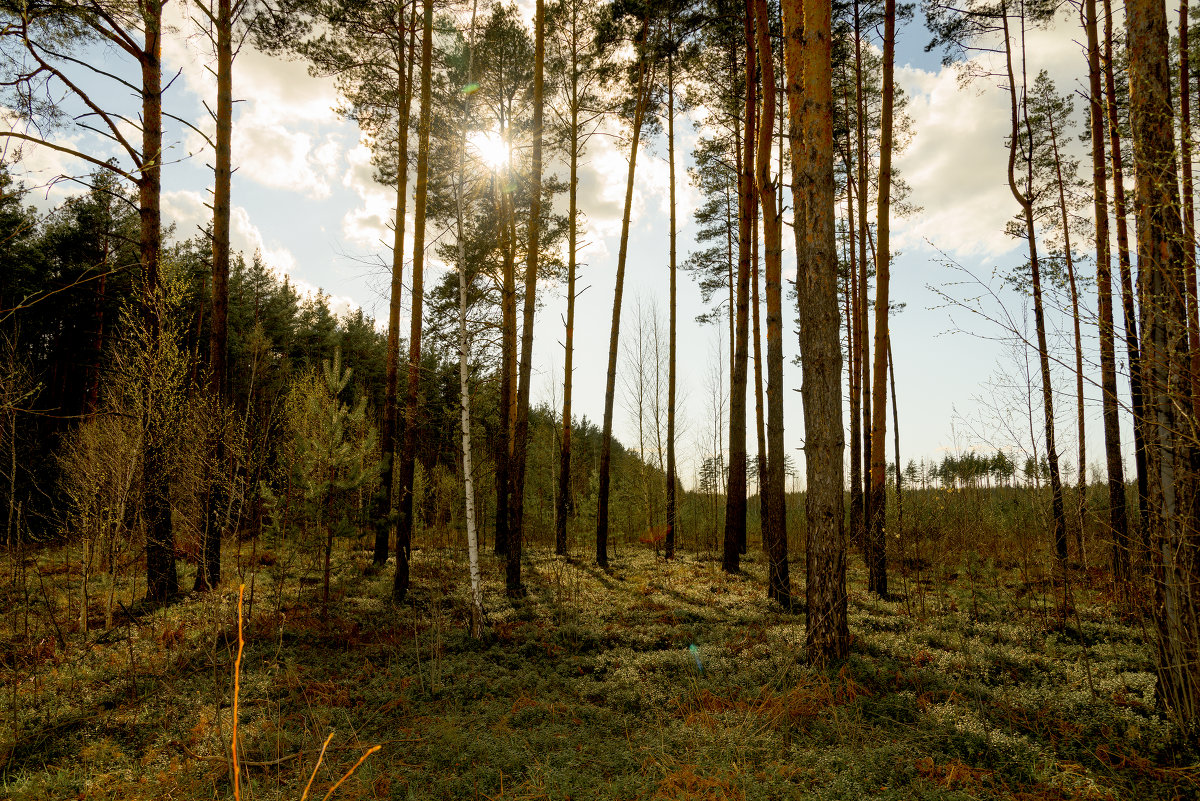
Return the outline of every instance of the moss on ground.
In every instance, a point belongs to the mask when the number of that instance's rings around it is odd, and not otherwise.
[[[738,576],[725,575],[716,561],[689,553],[668,564],[648,552],[627,552],[603,572],[585,559],[563,560],[534,549],[524,571],[530,595],[516,604],[505,599],[499,563],[485,557],[488,632],[481,642],[467,636],[467,567],[456,552],[417,550],[413,562],[413,591],[401,607],[390,605],[391,571],[365,576],[365,554],[342,557],[329,614],[284,544],[275,544],[269,563],[246,573],[248,617],[241,683],[239,729],[246,799],[299,798],[325,736],[337,731],[314,785],[322,794],[371,744],[383,745],[337,792],[337,799],[759,799],[1174,798],[1200,794],[1200,765],[1157,708],[1151,646],[1138,622],[1125,622],[1102,584],[1076,588],[1074,614],[1057,619],[1051,588],[988,562],[919,585],[893,576],[901,601],[868,597],[861,574],[851,575],[852,658],[834,669],[814,670],[803,659],[804,618],[765,601],[763,560],[752,552]],[[65,621],[72,574],[66,553],[44,553],[39,561],[48,589],[36,589],[30,621],[11,611],[1,624],[0,798],[232,798],[226,755],[232,727],[232,667],[236,636],[236,584],[156,610],[123,609],[113,628],[82,633]]]

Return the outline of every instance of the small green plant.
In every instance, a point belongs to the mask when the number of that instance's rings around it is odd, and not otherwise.
[[[323,536],[323,616],[328,614],[332,549],[335,536],[353,536],[357,530],[352,519],[360,515],[354,506],[360,499],[358,490],[376,478],[379,468],[375,429],[367,421],[365,397],[349,408],[341,399],[351,377],[351,369],[342,369],[340,349],[335,351],[333,359],[323,361],[321,376],[313,370],[293,383],[286,400],[286,417],[293,438],[284,458],[290,460],[291,470],[285,499],[273,498],[268,488],[264,492],[280,529],[288,518]]]

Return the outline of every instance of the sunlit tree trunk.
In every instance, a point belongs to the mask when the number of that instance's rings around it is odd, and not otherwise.
[[[841,357],[837,286],[837,263],[834,236],[833,123],[830,5],[822,0],[783,0],[783,9],[796,245],[798,260],[797,288],[799,305],[805,435],[807,546],[806,560],[807,654],[811,663],[820,665],[847,657],[849,649],[845,571],[842,470],[844,443],[840,381]],[[782,471],[783,455],[769,455],[769,470]],[[781,367],[782,353],[771,359]]]
[[[415,470],[416,433],[419,410],[419,389],[423,302],[423,277],[425,242],[425,221],[428,192],[428,157],[432,111],[431,104],[433,16],[432,0],[423,0],[423,17],[421,83],[421,108],[418,131],[418,152],[416,182],[410,331],[404,438],[400,462],[400,478],[398,511],[396,568],[392,595],[395,602],[403,602],[409,586],[409,568],[413,515],[413,485]]]

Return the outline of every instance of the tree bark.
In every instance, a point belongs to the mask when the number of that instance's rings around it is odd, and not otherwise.
[[[1197,546],[1191,486],[1196,445],[1180,427],[1190,386],[1186,348],[1188,332],[1186,303],[1181,290],[1186,285],[1176,165],[1165,4],[1151,0],[1129,0],[1126,5],[1126,34],[1129,54],[1130,106],[1136,173],[1136,204],[1139,274],[1144,287],[1143,308],[1150,330],[1144,345],[1146,408],[1153,413],[1151,459],[1153,483],[1150,523],[1153,549],[1159,690],[1168,708],[1188,737],[1194,740],[1200,732],[1200,632],[1196,606]]]
[[[754,171],[756,136],[756,91],[757,75],[754,27],[754,0],[746,0],[743,19],[743,30],[746,50],[745,71],[745,131],[741,171],[739,175],[739,239],[736,290],[736,316],[733,370],[731,375],[729,433],[729,473],[728,477],[722,565],[725,572],[734,573],[740,569],[740,554],[745,536],[746,516],[746,400],[749,328],[749,282],[754,194]]]
[[[768,596],[788,609],[792,604],[787,549],[783,408],[782,299],[782,225],[780,212],[776,206],[776,187],[771,176],[771,148],[775,125],[776,91],[773,55],[770,42],[770,21],[766,0],[754,0],[754,11],[758,61],[761,66],[763,92],[756,158],[758,194],[763,220],[768,299],[768,391],[769,399],[768,420],[767,515],[764,527],[764,536],[768,558]],[[836,308],[836,274],[834,303]]]
[[[598,482],[596,560],[599,566],[608,567],[608,513],[610,485],[612,422],[615,394],[616,371],[624,277],[628,251],[628,242],[637,154],[647,102],[650,66],[646,55],[642,51],[648,33],[649,23],[648,19],[643,24],[635,48],[639,62],[626,189],[614,292],[613,311],[610,332],[610,341]]]
[[[161,41],[163,1],[151,0],[141,6],[145,46],[139,55],[142,77],[142,148],[138,184],[140,227],[139,251],[144,285],[143,315],[153,349],[159,350],[163,336],[162,297],[159,263],[161,248],[161,168],[163,155]],[[156,397],[147,397],[142,450],[143,478],[145,488],[143,513],[146,531],[147,599],[153,602],[164,602],[179,594],[169,493],[166,433],[163,429],[162,415],[152,412],[152,406],[160,401]]]
[[[1114,214],[1116,223],[1119,273],[1120,277],[1126,348],[1130,377],[1130,392],[1133,421],[1135,463],[1138,491],[1139,522],[1143,553],[1148,555],[1150,548],[1148,522],[1149,485],[1147,455],[1147,418],[1142,387],[1141,347],[1138,334],[1139,324],[1136,311],[1129,243],[1127,202],[1124,187],[1120,125],[1113,60],[1113,14],[1110,0],[1104,0],[1104,40],[1103,63],[1107,118],[1113,170]]]
[[[568,275],[564,346],[564,389],[562,413],[562,430],[556,511],[556,553],[561,556],[567,556],[567,523],[572,507],[570,479],[572,424],[573,344],[578,228],[577,217],[578,211],[579,103],[578,33],[578,4],[571,5],[571,51],[572,59],[570,78],[570,168],[568,222]]]
[[[1093,170],[1094,214],[1096,223],[1097,281],[1103,418],[1109,506],[1108,519],[1112,544],[1112,563],[1114,579],[1123,593],[1128,593],[1130,576],[1129,536],[1120,435],[1114,336],[1114,311],[1112,291],[1105,141],[1099,41],[1096,0],[1085,0],[1084,14],[1089,74],[1089,117]]]
[[[1060,568],[1065,572],[1068,554],[1062,486],[1055,440],[1053,401],[1039,263],[1032,201],[1019,187],[1017,175],[1017,153],[1021,143],[1021,127],[1025,128],[1025,140],[1028,146],[1024,155],[1027,186],[1032,186],[1032,138],[1028,116],[1019,105],[1009,25],[1007,2],[1001,1],[1001,15],[1010,101],[1011,130],[1009,143],[1008,180],[1011,193],[1021,207],[1025,224],[1029,255],[1044,417],[1044,433],[1050,474],[1054,547]],[[1022,15],[1022,36],[1024,23]]]
[[[428,192],[428,157],[432,109],[431,105],[433,15],[432,0],[423,0],[423,17],[421,83],[421,108],[418,133],[418,154],[416,182],[410,332],[404,437],[401,455],[397,534],[397,560],[392,595],[394,602],[399,603],[405,599],[409,585],[409,568],[413,519],[413,485],[415,470],[416,431],[418,422],[420,365],[421,350],[426,207]]]
[[[820,665],[846,658],[849,650],[845,564],[842,473],[844,446],[840,384],[841,355],[837,287],[837,263],[834,237],[833,110],[831,79],[831,7],[821,0],[782,0],[789,109],[789,134],[793,171],[794,228],[798,258],[797,292],[799,304],[805,433],[807,545],[806,564],[807,631],[805,648],[810,662]],[[782,468],[782,454],[771,453],[769,463],[777,471]]]
[[[228,401],[227,380],[228,292],[230,247],[231,147],[232,119],[232,36],[233,14],[231,0],[218,0],[214,21],[217,64],[217,87],[212,250],[212,312],[209,343],[209,392],[223,414]],[[227,498],[224,489],[225,444],[223,432],[218,432],[214,444],[214,475],[210,487],[202,550],[194,585],[196,592],[215,588],[220,583],[221,549]]]
[[[469,344],[467,328],[468,267],[465,249],[463,184],[465,180],[465,157],[471,105],[471,94],[465,94],[459,144],[458,175],[456,190],[456,214],[459,293],[459,367],[460,411],[465,519],[468,543],[469,575],[472,599],[470,632],[474,638],[482,637],[484,613],[479,556],[478,536],[475,523],[475,505],[472,454],[469,379]],[[473,3],[468,44],[467,76],[473,73],[477,1]],[[397,219],[402,221],[404,215],[397,213]]]
[[[869,478],[872,461],[872,394],[869,325],[870,296],[869,271],[871,261],[868,254],[868,184],[867,167],[868,161],[866,127],[867,107],[863,82],[861,17],[858,0],[854,4],[855,55],[857,162],[858,190],[856,195],[858,216],[858,246],[859,292],[857,329],[859,382],[861,397],[862,464],[861,473],[863,488],[861,529],[851,532],[852,540],[859,545],[868,564],[871,558],[867,529],[872,515]]]
[[[521,557],[523,542],[523,505],[529,422],[529,408],[537,274],[540,248],[540,220],[541,216],[544,66],[544,0],[536,0],[532,160],[530,182],[530,206],[528,228],[528,241],[516,419],[514,429],[514,456],[512,470],[513,491],[510,500],[510,532],[506,576],[506,593],[509,598],[523,597],[526,592],[521,582]]]
[[[1070,226],[1058,144],[1058,134],[1052,114],[1048,118],[1050,138],[1055,169],[1055,175],[1064,240],[1064,257],[1067,271],[1072,313],[1075,352],[1076,394],[1076,414],[1078,449],[1078,494],[1075,507],[1077,556],[1081,564],[1086,565],[1085,540],[1085,521],[1087,478],[1082,336],[1077,283],[1070,237]]]
[[[381,459],[380,482],[374,501],[375,539],[373,562],[375,566],[384,566],[388,557],[390,535],[395,524],[394,471],[398,417],[399,332],[404,260],[405,223],[408,187],[408,132],[410,121],[412,89],[411,74],[415,51],[415,25],[409,33],[408,65],[407,78],[403,65],[398,65],[399,87],[396,194],[394,224],[386,358],[384,410],[381,431]],[[400,11],[401,24],[405,15]]]
[[[675,172],[674,99],[675,91],[674,54],[669,52],[667,60],[667,120],[670,218],[669,223],[669,327],[667,436],[666,451],[666,514],[665,559],[673,559],[675,551],[676,502],[676,455],[675,451],[677,367],[677,220]],[[669,35],[673,35],[673,22],[668,21]]]
[[[893,132],[895,24],[896,11],[895,0],[885,0],[884,25],[880,160],[877,207],[875,342],[872,408],[870,494],[867,540],[869,544],[868,577],[869,590],[887,598],[886,508],[886,423],[888,340],[890,301],[890,203]]]

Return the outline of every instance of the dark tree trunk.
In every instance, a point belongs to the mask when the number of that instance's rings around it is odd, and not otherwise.
[[[642,50],[648,31],[648,20],[643,23],[635,48],[639,62],[638,80],[635,88],[636,100],[631,135],[630,153],[614,294],[606,388],[598,483],[596,556],[598,566],[608,567],[608,513],[610,486],[612,423],[614,405],[621,308],[628,243],[637,153],[650,85],[650,64]]]
[[[528,228],[528,244],[516,418],[514,428],[514,456],[512,468],[513,491],[510,500],[510,530],[506,577],[506,593],[509,598],[523,597],[526,591],[521,582],[521,556],[523,541],[523,504],[529,421],[529,406],[536,286],[540,245],[540,220],[541,216],[544,56],[544,0],[536,0],[532,162],[530,182],[531,195]]]
[[[1106,108],[1113,170],[1114,214],[1116,223],[1119,273],[1120,277],[1126,348],[1130,375],[1130,396],[1133,415],[1134,450],[1138,492],[1139,524],[1141,530],[1142,552],[1148,556],[1150,548],[1148,536],[1148,510],[1149,494],[1146,432],[1147,420],[1142,387],[1141,348],[1138,332],[1140,326],[1136,313],[1128,230],[1128,208],[1124,187],[1120,125],[1113,60],[1113,18],[1110,0],[1104,0],[1104,42],[1103,65],[1105,84]]]
[[[731,375],[729,431],[729,462],[722,567],[727,572],[734,573],[740,569],[740,554],[745,536],[746,516],[746,405],[748,346],[749,281],[754,193],[756,90],[757,76],[754,29],[754,0],[745,0],[743,27],[746,51],[745,70],[745,132],[739,186],[739,239],[736,290],[736,310],[733,371]]]
[[[213,207],[212,260],[212,313],[209,343],[209,392],[223,414],[228,401],[227,380],[228,290],[230,252],[232,93],[232,70],[233,54],[232,37],[233,13],[230,0],[218,0],[214,22],[217,63],[217,96]],[[221,552],[227,497],[224,491],[225,447],[223,432],[218,431],[214,444],[214,472],[208,495],[207,523],[204,530],[202,552],[194,585],[196,592],[215,588],[220,582]]]
[[[1096,0],[1086,0],[1084,5],[1089,75],[1089,117],[1092,152],[1093,182],[1097,253],[1097,277],[1103,421],[1106,459],[1113,572],[1115,581],[1124,593],[1128,593],[1130,576],[1129,536],[1120,435],[1114,336],[1114,312],[1112,290],[1103,100],[1102,96],[1099,41]]]
[[[415,470],[416,431],[418,422],[423,293],[423,276],[425,241],[425,219],[428,190],[428,156],[432,110],[431,105],[433,14],[432,0],[423,0],[423,17],[421,84],[421,108],[418,133],[418,156],[416,181],[410,333],[404,435],[400,461],[400,478],[397,525],[397,554],[392,596],[395,603],[405,600],[409,585],[409,568],[413,519],[413,485]]]
[[[398,420],[399,327],[403,279],[405,226],[408,184],[408,143],[412,90],[411,80],[415,49],[415,24],[409,32],[409,42],[407,76],[403,65],[398,65],[399,92],[396,193],[391,279],[389,305],[384,407],[381,431],[381,460],[380,483],[374,501],[375,540],[373,562],[377,566],[385,565],[388,557],[390,536],[395,523],[395,505],[393,488]]]
[[[675,452],[677,364],[677,233],[675,173],[674,101],[675,88],[674,62],[673,53],[668,55],[667,66],[667,97],[668,105],[667,120],[669,175],[670,230],[669,235],[669,326],[667,438],[666,451],[666,515],[665,558],[672,559],[675,553],[676,499],[676,456]],[[673,33],[672,22],[668,21],[668,31]]]

